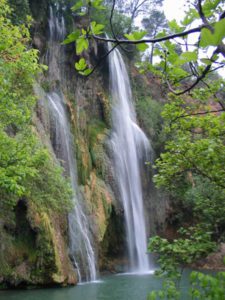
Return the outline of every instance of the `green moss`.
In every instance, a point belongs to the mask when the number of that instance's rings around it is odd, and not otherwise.
[[[52,276],[55,274],[59,273],[61,268],[60,262],[59,255],[56,248],[55,241],[55,233],[49,217],[46,213],[42,212],[40,216],[41,220],[39,228],[39,234],[37,242],[37,263],[39,266],[38,273],[35,273],[42,278],[46,278],[46,280],[51,280]]]
[[[106,124],[103,122],[99,120],[93,120],[88,126],[88,135],[89,147],[92,148],[95,144],[97,140],[98,135],[104,132],[105,128],[106,128]]]
[[[103,93],[99,93],[98,96],[98,100],[101,104],[103,112],[103,120],[105,124],[108,128],[111,128],[111,114],[112,110],[109,96]]]
[[[50,82],[45,80],[46,81],[42,81],[41,84],[41,86],[46,93],[48,93],[50,91],[51,87],[51,83]]]
[[[77,164],[79,184],[84,185],[85,185],[90,177],[91,170],[96,167],[96,163],[97,159],[96,157],[96,153],[94,150],[95,145],[98,144],[98,136],[104,131],[106,127],[105,123],[98,120],[95,120],[90,123],[89,123],[88,127],[87,132],[76,132],[77,137],[75,142],[76,146],[76,152]]]
[[[84,139],[80,138],[78,140],[77,138],[77,143],[76,152],[77,162],[78,178],[79,184],[85,185],[90,176],[90,174],[92,167],[92,163],[88,147]]]
[[[160,148],[163,145],[165,138],[162,133],[162,121],[161,114],[163,107],[162,103],[159,102],[150,98],[151,97],[140,97],[136,103],[136,109],[138,118],[141,126],[152,142],[152,145],[156,152],[159,152]]]
[[[15,286],[21,282],[27,282],[27,284],[37,284],[62,283],[65,278],[62,264],[60,256],[61,255],[59,242],[57,239],[58,234],[55,228],[56,220],[56,216],[51,215],[32,204],[27,208],[24,201],[20,201],[18,204],[14,214],[14,222],[10,224],[7,225],[7,231],[2,227],[0,228],[1,234],[1,246],[4,245],[0,252],[0,277],[3,282],[10,282],[15,285]],[[13,223],[17,223],[13,228],[12,226]],[[55,223],[51,223],[53,219]],[[4,223],[3,219],[0,220]]]
[[[104,179],[105,176],[107,172],[107,158],[105,153],[104,144],[107,132],[106,125],[105,123],[97,120],[89,124],[88,130],[89,142],[89,149],[93,167],[97,170],[97,174],[100,178]]]
[[[102,193],[102,202],[104,209],[107,220],[109,218],[112,211],[112,204],[107,202],[106,196],[105,193]]]

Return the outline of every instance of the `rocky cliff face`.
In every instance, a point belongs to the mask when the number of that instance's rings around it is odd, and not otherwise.
[[[13,211],[9,212],[4,216],[1,215],[0,220],[1,245],[0,246],[0,261],[1,269],[0,276],[1,288],[15,287],[20,288],[28,285],[43,286],[75,284],[77,280],[68,256],[66,234],[67,236],[67,228],[66,217],[57,213],[42,211],[24,199],[20,199]]]
[[[105,269],[113,269],[111,261],[115,258],[124,256],[124,240],[123,217],[122,210],[119,203],[116,199],[117,189],[114,179],[114,173],[108,141],[110,136],[111,116],[111,110],[110,101],[108,93],[108,71],[107,60],[96,73],[88,78],[84,78],[78,75],[74,68],[74,63],[77,59],[73,45],[63,47],[59,50],[57,50],[58,45],[49,43],[49,39],[48,32],[44,31],[42,26],[36,26],[34,32],[34,46],[39,47],[41,55],[41,61],[46,62],[46,57],[48,61],[49,48],[52,48],[54,52],[50,59],[51,68],[46,73],[40,80],[41,87],[38,90],[39,99],[37,109],[36,127],[43,142],[51,148],[56,144],[52,138],[54,130],[51,126],[47,109],[45,95],[50,90],[61,91],[65,98],[67,113],[70,118],[71,128],[73,134],[74,154],[76,158],[78,171],[78,179],[80,190],[83,195],[85,211],[90,223],[90,230],[94,238],[95,251],[98,256],[100,270]],[[103,45],[93,45],[91,52],[85,54],[89,61],[95,63],[96,59],[103,54],[105,50]],[[76,27],[79,20],[73,20]],[[49,136],[51,140],[44,138]]]
[[[74,154],[77,161],[79,186],[85,200],[86,213],[91,224],[90,229],[93,235],[96,253],[98,253],[100,270],[106,270],[115,271],[124,258],[125,240],[123,212],[121,205],[118,199],[118,194],[112,162],[112,156],[108,143],[110,135],[111,121],[111,104],[110,104],[107,60],[91,77],[83,78],[77,74],[74,68],[74,63],[77,58],[73,46],[74,45],[64,46],[63,52],[54,52],[54,68],[46,72],[39,80],[40,87],[36,88],[36,93],[38,97],[38,102],[33,121],[37,135],[55,158],[52,134],[54,130],[50,122],[48,108],[46,104],[46,93],[53,89],[62,91],[65,97],[67,110],[70,120],[75,148]],[[76,284],[77,280],[68,252],[68,221],[66,215],[54,212],[46,212],[30,204],[29,199],[21,199],[18,203],[16,209],[5,216],[0,216],[0,233],[4,242],[0,245],[0,262],[1,266],[0,281],[5,287],[32,285],[59,285]],[[151,179],[151,171],[147,165],[142,177],[147,218],[149,222],[148,227],[151,234],[163,229],[165,222],[168,200],[166,196],[156,191]],[[45,63],[48,54],[49,40],[48,24],[49,6],[49,1],[38,1],[31,0],[29,4],[35,20],[33,29],[33,45],[40,50],[40,60]],[[92,49],[86,55],[90,62],[94,63],[98,57],[102,55],[105,50],[103,45],[93,45]],[[70,26],[79,26],[79,20],[70,20]],[[141,126],[145,127],[140,115],[138,115]],[[152,97],[157,98],[157,92],[155,88]],[[146,82],[144,89],[149,86]],[[136,96],[138,100],[138,89]],[[148,138],[152,138],[151,133]]]

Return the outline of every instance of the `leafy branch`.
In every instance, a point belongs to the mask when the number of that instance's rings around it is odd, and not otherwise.
[[[166,83],[170,91],[176,95],[181,95],[189,92],[195,88],[200,82],[207,84],[204,80],[210,72],[215,71],[214,64],[220,63],[220,68],[224,67],[225,62],[221,61],[220,55],[225,58],[225,46],[223,42],[225,35],[225,11],[221,12],[222,8],[220,1],[214,1],[210,2],[202,0],[199,0],[194,3],[195,14],[191,7],[180,27],[175,20],[170,22],[170,33],[164,32],[163,31],[153,38],[146,38],[147,31],[134,31],[129,34],[125,34],[123,38],[117,36],[114,29],[113,22],[113,18],[116,7],[116,0],[113,0],[110,12],[109,23],[112,37],[103,36],[104,30],[104,25],[91,21],[87,27],[70,34],[64,43],[76,42],[76,53],[81,56],[83,52],[88,50],[91,41],[102,42],[106,43],[110,42],[114,45],[112,50],[101,57],[97,63],[91,69],[87,62],[84,70],[81,70],[78,63],[78,70],[81,75],[90,75],[98,68],[101,63],[116,47],[121,47],[124,51],[123,45],[135,45],[139,51],[144,51],[148,48],[147,44],[156,45],[162,45],[162,53],[168,53],[168,57],[162,54],[161,57],[164,61],[164,69],[159,64],[159,68],[164,75]],[[103,10],[102,0],[91,0],[87,2],[81,0],[71,9],[74,11],[86,11],[90,19],[91,9]],[[199,58],[199,50],[195,51],[188,51],[189,44],[186,38],[197,33],[199,37],[198,43],[195,43],[193,47],[204,50],[211,46],[215,47],[213,54],[210,58]],[[177,39],[185,40],[186,52],[182,52],[181,57],[175,53],[174,43],[177,43]],[[182,88],[182,78],[189,78],[193,78],[188,87]],[[196,19],[200,19],[202,23],[198,26],[193,28],[188,28]],[[139,10],[142,4],[147,3],[145,1],[136,1],[135,7]],[[180,74],[177,78],[175,85],[172,80],[176,73]],[[185,65],[189,65],[189,76],[185,69]],[[156,55],[159,55],[160,50],[156,50]],[[86,6],[86,10],[82,9]]]

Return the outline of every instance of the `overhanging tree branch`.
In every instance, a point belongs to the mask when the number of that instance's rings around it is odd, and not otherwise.
[[[193,33],[197,33],[202,31],[200,30],[206,26],[203,25],[192,29],[190,29],[179,33],[168,35],[163,37],[150,39],[134,40],[121,39],[107,38],[93,34],[92,36],[95,40],[107,42],[116,43],[119,45],[122,44],[131,44],[135,45],[145,43],[152,43],[152,44],[161,42],[165,41],[170,40],[181,37],[184,37]]]
[[[107,50],[107,53],[100,58],[97,63],[91,71],[86,77],[90,76],[101,64],[108,56],[111,52],[113,52],[118,45],[119,44],[115,44],[108,52]]]
[[[193,113],[182,115],[178,116],[172,120],[171,119],[170,125],[173,125],[171,124],[177,121],[177,120],[181,118],[185,118],[195,116],[204,115],[208,114],[215,113],[225,112],[225,108],[223,108],[221,109],[208,111]]]

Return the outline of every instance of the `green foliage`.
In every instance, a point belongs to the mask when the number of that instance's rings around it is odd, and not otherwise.
[[[11,8],[12,8],[12,12],[11,17],[12,21],[14,24],[18,24],[25,23],[26,21],[27,16],[30,15],[30,11],[29,2],[28,0],[8,0],[8,2]]]
[[[75,41],[79,38],[80,34],[80,30],[76,30],[74,31],[68,35],[66,39],[61,43],[63,44],[69,44]]]
[[[206,300],[204,299],[214,300],[219,299],[217,300],[223,299],[223,298],[225,294],[225,272],[219,272],[214,276],[201,273],[197,272],[192,272],[190,278],[191,287],[190,292],[191,299],[193,299]]]
[[[174,281],[170,280],[168,280],[163,283],[163,289],[158,291],[153,291],[148,295],[147,300],[156,300],[160,299],[173,300],[179,300],[180,298],[180,293],[177,289],[176,285],[175,285]]]
[[[211,112],[221,109],[216,98],[213,102],[206,99],[214,99],[215,92],[223,87],[223,83],[219,82],[214,82],[214,86],[209,90],[200,89],[193,92],[193,98],[186,98],[176,97],[171,95],[170,102],[164,106],[163,116],[165,123],[164,131],[168,138],[165,147],[165,152],[161,154],[161,158],[156,161],[156,165],[158,169],[158,174],[156,174],[154,179],[158,186],[162,186],[180,198],[180,202],[185,201],[189,201],[193,210],[196,221],[212,224],[214,233],[218,235],[218,230],[221,239],[223,239],[225,224],[221,214],[223,210],[218,207],[224,207],[224,195],[225,191],[224,180],[225,176],[224,161],[225,157],[224,138],[224,128],[225,114],[223,111],[216,113]]]
[[[148,33],[145,31],[134,31],[136,32],[132,32],[131,34],[125,34],[125,37],[129,40],[140,40]]]
[[[102,24],[98,24],[94,21],[92,22],[91,23],[91,28],[92,32],[96,35],[104,33],[103,32],[103,30],[105,26]]]
[[[200,84],[198,89],[194,89],[188,96],[176,96],[170,93],[168,102],[164,107],[162,115],[164,120],[164,133],[167,137],[165,152],[161,154],[161,158],[156,161],[157,173],[154,179],[157,185],[165,188],[175,197],[179,207],[185,206],[191,208],[190,223],[192,216],[197,225],[189,231],[180,230],[180,237],[170,242],[159,237],[155,237],[150,241],[149,250],[159,254],[160,269],[157,274],[165,277],[163,290],[149,294],[149,299],[180,299],[179,280],[183,268],[215,250],[216,243],[224,240],[225,232],[224,210],[225,188],[224,181],[225,175],[224,162],[225,156],[224,123],[225,119],[223,99],[224,82],[219,78],[212,78],[206,76],[204,86]],[[165,41],[155,50],[155,54],[162,58],[155,73],[159,74],[163,70],[166,82],[171,81],[177,92],[183,90],[182,81],[184,77],[188,78],[191,85],[193,78],[189,78],[190,70],[193,66],[197,73],[201,73],[205,68],[202,64],[208,66],[218,59],[217,54],[212,57],[201,58],[201,64],[199,60],[199,49],[178,53],[175,44],[171,41]],[[221,299],[224,294],[224,274],[216,276],[211,276],[200,273],[194,273],[191,277],[191,299]],[[210,19],[210,24],[214,29],[202,28],[200,38],[200,47],[205,48],[209,46],[218,46],[224,37],[224,20],[216,21],[216,16],[221,9],[222,1],[202,1],[204,15]],[[196,10],[190,9],[181,25],[174,21],[170,22],[170,28],[175,33],[184,31],[186,27],[201,17]],[[161,36],[166,36],[163,32]]]
[[[159,254],[159,258],[158,261],[160,265],[160,269],[156,271],[156,275],[164,278],[162,290],[151,292],[148,297],[149,300],[154,299],[180,299],[181,295],[181,291],[179,286],[182,275],[183,268],[196,260],[205,256],[216,249],[216,243],[211,241],[211,232],[208,232],[206,227],[192,227],[187,229],[181,228],[180,231],[181,237],[170,242],[167,240],[157,236],[150,239],[149,247],[149,251]],[[191,287],[189,291],[192,299],[223,299],[219,297],[225,293],[225,273],[218,273],[215,277],[210,275],[206,275],[202,273],[192,272],[190,278]]]
[[[33,168],[36,172],[33,174],[29,173],[26,178],[26,181],[24,182],[25,190],[25,194],[26,198],[34,202],[38,206],[44,208],[50,209],[56,211],[62,212],[62,202],[63,204],[63,211],[67,212],[72,208],[72,204],[71,200],[72,196],[72,191],[70,185],[70,181],[65,179],[63,175],[63,170],[55,163],[47,150],[40,147],[41,148],[36,150],[32,159]]]
[[[148,249],[150,252],[159,254],[159,258],[158,261],[160,265],[160,270],[156,271],[156,274],[162,276],[166,274],[166,277],[172,280],[180,279],[181,274],[179,268],[183,269],[187,265],[192,263],[198,259],[205,256],[209,253],[216,249],[216,244],[211,241],[211,234],[213,233],[207,231],[206,228],[196,227],[191,227],[187,229],[182,228],[178,231],[181,233],[182,237],[174,240],[170,242],[166,239],[156,236],[150,239]]]
[[[175,19],[174,19],[168,23],[169,27],[171,30],[172,31],[176,33],[182,32],[184,29],[184,27],[179,25]]]
[[[163,105],[159,102],[150,98],[149,96],[142,96],[144,97],[139,97],[139,98],[136,103],[136,110],[138,115],[138,119],[139,119],[144,130],[148,135],[151,139],[151,141],[153,145],[153,147],[156,151],[158,153],[164,142],[164,137],[162,134],[162,122],[161,113],[163,109]]]
[[[32,91],[33,76],[35,76],[40,70],[37,61],[38,61],[37,50],[32,49],[27,50],[26,45],[29,41],[29,33],[28,28],[23,25],[19,26],[14,26],[9,19],[6,18],[6,14],[10,12],[9,7],[5,5],[5,1],[1,0],[0,5],[1,10],[0,29],[0,75],[1,87],[0,94],[1,128],[5,128],[12,124],[18,128],[26,124],[30,118],[30,112],[35,103]]]
[[[193,213],[195,220],[204,225],[208,227],[210,226],[210,230],[214,233],[213,234],[214,239],[220,241],[218,242],[224,241],[225,237],[224,233],[225,229],[224,214],[225,214],[224,201],[225,196],[224,191],[219,188],[214,184],[207,179],[200,176],[194,176],[193,179],[196,185],[192,186],[188,186],[183,192],[183,202],[190,207],[192,207]]]
[[[37,50],[29,49],[27,45],[30,41],[29,30],[27,26],[23,25],[13,25],[8,17],[11,11],[5,0],[0,0],[0,81],[1,83],[0,96],[0,196],[1,202],[8,208],[14,208],[19,198],[26,197],[37,204],[47,208],[57,208],[61,209],[60,203],[66,201],[66,208],[69,208],[71,192],[67,182],[62,176],[62,171],[52,160],[47,151],[40,146],[31,126],[31,120],[35,102],[35,98],[33,92],[33,85],[35,78],[43,68],[38,63],[38,54]]]
[[[89,142],[90,147],[92,148],[96,142],[98,135],[102,133],[105,129],[106,128],[106,124],[103,122],[98,120],[94,120],[89,124],[88,128],[88,132]]]
[[[71,33],[67,37],[64,41],[63,44],[75,43],[76,47],[76,52],[78,55],[82,55],[84,51],[88,49],[92,40],[93,40],[93,35],[100,35],[105,32],[111,32],[111,27],[109,21],[111,13],[111,6],[102,6],[102,0],[88,1],[82,0],[77,2],[76,2],[72,9],[78,15],[86,17],[87,14],[89,13],[91,21],[89,25],[84,27],[80,30],[76,30]],[[131,22],[129,18],[121,14],[117,11],[115,11],[113,17],[113,29],[115,33],[121,35],[127,31],[131,26]],[[82,62],[81,60],[75,63],[75,67],[79,74],[84,75],[89,75],[92,70],[88,67],[88,63],[82,58]],[[144,44],[140,44],[138,47],[140,51],[144,51],[148,47]],[[104,13],[100,12],[104,9]],[[137,35],[139,34],[137,31]]]
[[[75,64],[76,71],[77,69],[81,75],[88,75],[91,71],[91,70],[87,68],[87,64],[84,58],[82,58],[77,62]]]
[[[217,300],[215,299],[221,300],[224,298],[225,290],[225,272],[220,272],[215,275],[210,275],[199,272],[192,272],[190,276],[189,281],[191,286],[189,289],[189,299],[196,300],[206,300],[204,299],[213,300]],[[178,300],[182,297],[180,289],[175,285],[174,281],[167,280],[167,281],[163,283],[163,289],[158,291],[153,291],[149,294],[147,299],[150,300],[166,299],[169,300]]]
[[[136,31],[130,34],[125,34],[124,36],[129,40],[140,40],[148,33],[145,31]],[[139,51],[146,51],[144,50],[148,49],[148,45],[145,43],[139,43],[141,44],[137,44],[136,46]]]
[[[200,46],[204,48],[213,45],[211,46],[215,46],[219,45],[225,36],[225,19],[222,19],[214,24],[213,26],[213,30],[212,32],[207,28],[203,28],[201,32],[201,35]]]
[[[177,93],[181,92],[181,90],[185,90],[183,83],[187,83],[186,79],[189,78],[189,85],[191,85],[196,78],[201,77],[201,73],[205,77],[204,71],[207,65],[211,69],[224,66],[224,60],[219,55],[211,55],[205,50],[210,46],[214,47],[215,53],[221,53],[224,57],[224,52],[221,47],[217,48],[221,44],[225,34],[224,18],[220,19],[220,15],[222,14],[224,2],[216,0],[214,1],[206,1],[201,1],[202,11],[204,19],[198,9],[198,4],[189,2],[187,4],[188,9],[187,9],[185,17],[183,21],[179,23],[175,20],[169,21],[170,33],[178,35],[189,30],[190,26],[196,27],[197,22],[203,26],[198,29],[198,35],[199,42],[189,47],[191,34],[188,34],[180,39],[181,45],[186,45],[185,52],[180,55],[177,51],[177,46],[173,39],[165,40],[159,43],[154,43],[154,56],[158,57],[158,62],[154,65],[153,69],[151,65],[145,63],[145,70],[153,72],[163,78],[170,85],[170,89]],[[168,31],[161,28],[154,37],[161,38],[168,36]],[[148,26],[148,21],[146,21],[146,30]],[[153,26],[150,21],[150,27]],[[204,63],[206,66],[202,67]],[[210,70],[208,69],[206,73]]]

